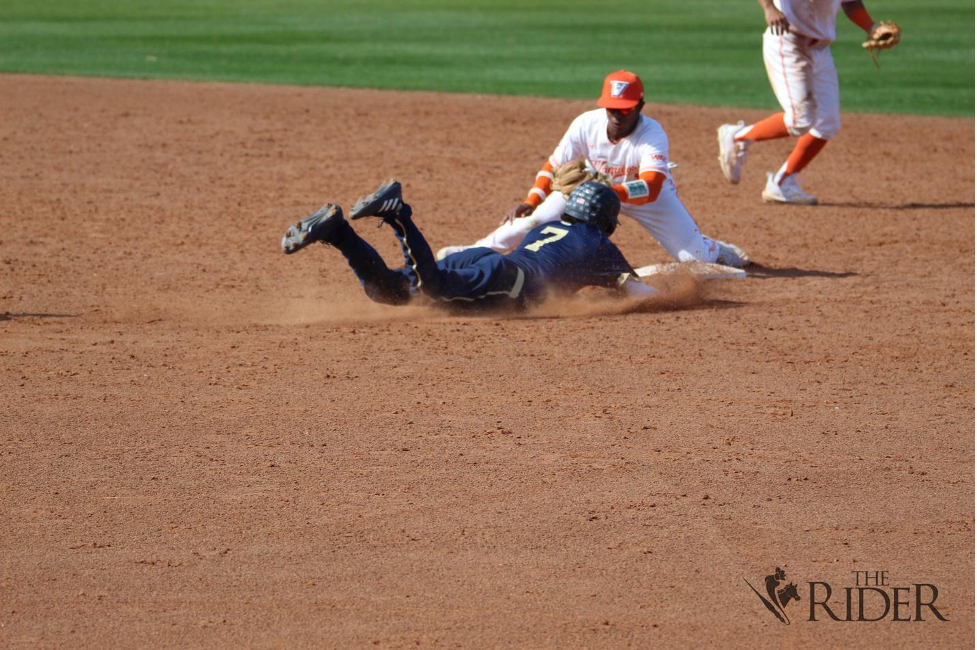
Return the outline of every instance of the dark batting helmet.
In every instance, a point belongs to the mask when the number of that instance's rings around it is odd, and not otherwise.
[[[564,217],[572,221],[578,221],[598,226],[608,237],[614,232],[618,224],[618,216],[621,206],[620,199],[612,189],[598,182],[589,181],[580,185],[572,191],[568,198],[564,212]]]

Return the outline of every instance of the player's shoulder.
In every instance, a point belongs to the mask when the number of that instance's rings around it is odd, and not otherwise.
[[[572,222],[560,221],[561,225],[570,229],[571,233],[581,240],[586,241],[589,246],[593,246],[599,249],[606,243],[610,242],[603,230],[596,225],[582,222]]]
[[[659,150],[668,148],[668,138],[666,132],[659,122],[644,114],[642,119],[639,123],[633,135],[632,140],[636,146],[650,146]]]
[[[599,121],[601,120],[606,121],[606,111],[602,108],[598,108],[596,109],[589,110],[577,116],[576,120],[591,122],[592,121]]]
[[[668,138],[663,126],[655,119],[643,114],[642,119],[637,126],[636,133],[643,138],[651,139],[660,138]]]
[[[587,111],[577,116],[573,121],[572,125],[582,129],[591,129],[603,126],[606,128],[607,117],[604,109],[599,108],[593,110]]]
[[[565,231],[567,239],[575,239],[579,238],[590,239],[599,238],[604,234],[599,227],[588,223],[576,221],[568,221],[561,219],[559,221],[549,222],[536,227],[533,232],[543,234],[557,230]]]

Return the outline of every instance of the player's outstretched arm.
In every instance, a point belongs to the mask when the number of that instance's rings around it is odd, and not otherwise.
[[[851,21],[869,34],[870,34],[874,23],[864,6],[862,0],[850,0],[842,3],[841,7],[846,15]]]
[[[865,8],[861,0],[850,0],[842,3],[842,7],[847,17],[866,32],[866,40],[862,43],[862,47],[867,50],[876,66],[880,67],[878,53],[883,50],[889,49],[898,45],[901,39],[901,29],[898,25],[891,21],[874,22]]]
[[[772,0],[757,0],[764,12],[765,21],[770,28],[772,33],[775,35],[785,34],[789,32],[790,25],[786,17],[781,11],[777,9]]]
[[[620,185],[611,186],[622,202],[638,205],[654,202],[658,198],[665,180],[666,176],[660,172],[649,171],[640,173],[638,180],[626,182]]]

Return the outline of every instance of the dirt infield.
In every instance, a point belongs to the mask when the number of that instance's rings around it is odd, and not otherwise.
[[[419,223],[436,247],[481,237],[531,185],[536,169],[586,102],[263,86],[0,76],[0,453],[0,647],[744,647],[963,647],[974,644],[974,122],[846,114],[843,131],[805,174],[805,189],[823,199],[820,208],[769,206],[759,201],[765,170],[775,170],[791,146],[786,141],[754,147],[741,186],[725,185],[715,160],[715,126],[768,113],[653,105],[645,109],[669,130],[679,192],[705,232],[742,245],[758,263],[747,280],[711,283],[676,305],[621,312],[597,294],[520,318],[454,318],[416,307],[399,310],[370,304],[337,251],[316,248],[286,259],[277,246],[286,225],[331,199],[346,205],[390,174],[400,176]],[[845,618],[844,593],[866,579],[886,570],[885,594],[907,602],[896,615],[916,615],[916,583],[936,586],[942,622],[925,606],[922,621],[834,622],[819,607],[810,622],[810,589],[833,588],[829,608]],[[667,261],[667,255],[631,220],[614,237],[635,265]],[[792,624],[783,626],[758,598],[777,566],[800,594],[783,608]],[[357,227],[391,262],[399,255],[388,231]],[[866,618],[881,612],[880,592],[863,591]]]

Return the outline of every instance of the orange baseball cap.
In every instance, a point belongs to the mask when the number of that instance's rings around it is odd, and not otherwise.
[[[635,107],[644,98],[644,90],[642,82],[636,74],[625,70],[610,73],[605,79],[601,96],[598,100],[597,105],[604,108],[613,109],[623,109]]]

